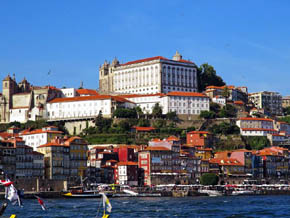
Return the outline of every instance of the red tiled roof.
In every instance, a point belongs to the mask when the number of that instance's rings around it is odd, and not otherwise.
[[[244,102],[242,101],[234,101],[234,104],[240,105],[244,105]]]
[[[174,92],[170,92],[165,95],[170,96],[183,96],[196,97],[200,97],[209,98],[209,97],[202,93],[192,92],[180,92],[176,91]]]
[[[210,159],[209,162],[212,163],[218,163],[220,165],[235,166],[243,166],[243,164],[236,159],[234,158],[212,158],[214,159]]]
[[[179,141],[180,139],[178,137],[174,136],[170,136],[165,140],[168,141]]]
[[[96,100],[112,99],[116,101],[123,102],[128,102],[132,103],[132,102],[128,100],[117,96],[105,95],[95,95],[93,96],[80,96],[76,97],[60,98],[56,98],[49,102],[50,103],[67,102],[81,101]]]
[[[244,117],[239,119],[241,120],[256,121],[266,121],[273,122],[273,120],[272,119],[264,118],[258,118],[248,117]]]
[[[37,148],[50,147],[54,147],[61,146],[59,147],[63,146],[67,146],[62,144],[50,142],[45,144],[44,144],[37,147]]]
[[[244,131],[270,131],[277,132],[277,130],[273,129],[258,128],[240,128]]]
[[[135,162],[129,161],[127,162],[118,162],[117,164],[118,166],[123,165],[128,165],[126,166],[130,165],[133,166],[131,165],[136,166],[138,165],[138,162]]]
[[[92,89],[78,89],[76,90],[78,94],[83,95],[89,95],[94,96],[95,95],[99,95],[97,91]]]
[[[186,134],[209,134],[209,132],[205,131],[191,131]]]
[[[144,127],[134,126],[132,128],[137,130],[135,131],[152,131],[156,129],[153,127]]]
[[[21,135],[26,135],[37,134],[46,133],[59,134],[63,134],[63,132],[61,131],[51,130],[47,130],[38,129],[34,130],[26,132],[22,132]]]
[[[161,56],[156,56],[154,57],[141,59],[133,61],[128,62],[124,64],[120,64],[123,66],[133,64],[145,62],[149,61],[158,60],[168,60],[168,59]]]
[[[144,149],[147,151],[169,151],[171,150],[165,147],[157,146],[150,146]]]

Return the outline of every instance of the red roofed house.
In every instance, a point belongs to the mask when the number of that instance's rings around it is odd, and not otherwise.
[[[43,154],[44,154],[45,170],[45,177],[48,179],[62,180],[66,180],[70,175],[70,148],[68,145],[64,145],[62,140],[57,138],[51,142],[38,146],[37,151]]]
[[[206,131],[191,131],[186,134],[186,144],[198,147],[211,147],[213,143],[213,135]]]
[[[115,58],[111,64],[105,61],[105,62],[99,69],[99,90],[103,93],[117,93],[143,94],[166,93],[172,91],[197,92],[197,67],[193,62],[182,59],[182,57],[177,51],[172,60],[159,56],[132,61],[122,64]]]
[[[147,185],[152,186],[150,185],[165,184],[170,184],[175,183],[173,170],[172,165],[173,167],[172,154],[173,152],[169,149],[165,147],[159,147],[155,146],[153,147],[148,147],[144,150],[139,152],[138,155],[138,163],[139,167],[142,171],[143,183],[141,181],[141,184]]]
[[[69,146],[70,150],[70,158],[69,163],[70,161],[70,176],[73,180],[74,179],[86,176],[87,163],[88,157],[88,142],[83,139],[79,137],[71,137],[65,141],[64,144],[65,145]]]
[[[41,129],[37,129],[30,131],[25,131],[20,133],[19,136],[24,140],[26,145],[33,147],[33,150],[36,151],[38,146],[45,144],[49,142],[56,137],[58,137],[62,136],[63,132],[58,130],[58,128],[54,126],[49,126]]]

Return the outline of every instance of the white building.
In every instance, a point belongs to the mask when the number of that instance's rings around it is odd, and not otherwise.
[[[241,135],[244,136],[267,136],[269,134],[276,134],[278,133],[277,130],[273,129],[255,128],[241,128]]]
[[[222,96],[218,95],[212,98],[212,102],[225,106],[226,104],[226,98]]]
[[[159,94],[135,95],[122,95],[121,97],[128,99],[133,102],[142,109],[143,113],[152,113],[152,110],[157,102],[162,108],[163,115],[164,114],[175,111],[177,114],[192,115],[199,115],[201,111],[209,111],[209,97],[201,93],[191,92],[170,92],[166,94],[157,93]]]
[[[245,118],[240,118],[240,119],[236,121],[236,125],[240,127],[241,128],[251,128],[258,129],[256,128],[263,129],[274,129],[274,124],[272,119],[264,118],[259,118],[247,117],[243,117]]]
[[[105,93],[127,93],[144,94],[165,93],[173,91],[193,92],[197,92],[197,67],[193,62],[182,59],[182,57],[177,51],[172,60],[159,56],[128,62],[121,65],[117,59],[113,60],[112,65],[106,62],[99,68],[99,91]]]
[[[249,99],[258,109],[262,108],[266,111],[265,112],[271,113],[273,115],[282,115],[282,97],[279,93],[275,92],[270,92],[264,91],[262,92],[258,92],[249,94]]]
[[[74,97],[78,95],[76,89],[74,88],[64,88],[60,89],[62,93],[62,97]]]
[[[105,95],[96,95],[94,96],[82,96],[70,98],[58,98],[51,101],[47,104],[47,116],[49,121],[56,120],[63,120],[78,119],[92,117],[96,117],[99,115],[100,111],[104,117],[111,117],[115,109],[119,106],[127,108],[134,108],[135,104],[123,98],[115,96]]]
[[[61,131],[59,131],[57,127],[51,126],[49,127],[45,127],[41,129],[38,129],[30,131],[24,131],[19,134],[20,137],[25,141],[25,145],[31,146],[35,152],[36,150],[37,152],[37,147],[41,145],[45,144],[51,141],[51,139],[55,138],[56,136],[60,136],[64,133]]]

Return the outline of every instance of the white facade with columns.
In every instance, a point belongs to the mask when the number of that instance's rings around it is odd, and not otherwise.
[[[115,59],[112,64],[104,63],[100,68],[99,76],[100,92],[104,92],[140,94],[144,94],[165,93],[173,91],[192,92],[197,92],[197,67],[193,62],[182,59],[182,57],[177,51],[172,60],[159,56],[128,62],[124,64],[121,64]]]

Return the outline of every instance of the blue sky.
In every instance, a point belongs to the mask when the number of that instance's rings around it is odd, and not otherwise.
[[[250,92],[267,90],[279,92],[283,95],[290,95],[289,83],[290,79],[290,30],[289,26],[290,14],[290,0],[207,0],[181,1],[171,0],[161,1],[154,0],[124,1],[72,0],[51,0],[47,1],[31,0],[12,0],[10,1],[0,1],[0,78],[15,73],[18,81],[25,77],[34,85],[54,85],[58,87],[79,87],[82,80],[86,88],[98,89],[98,69],[105,59],[110,61],[115,57],[124,62],[155,56],[163,56],[171,59],[177,49],[182,54],[184,59],[189,59],[199,65],[206,62],[214,66],[217,72],[229,85],[248,86]]]

